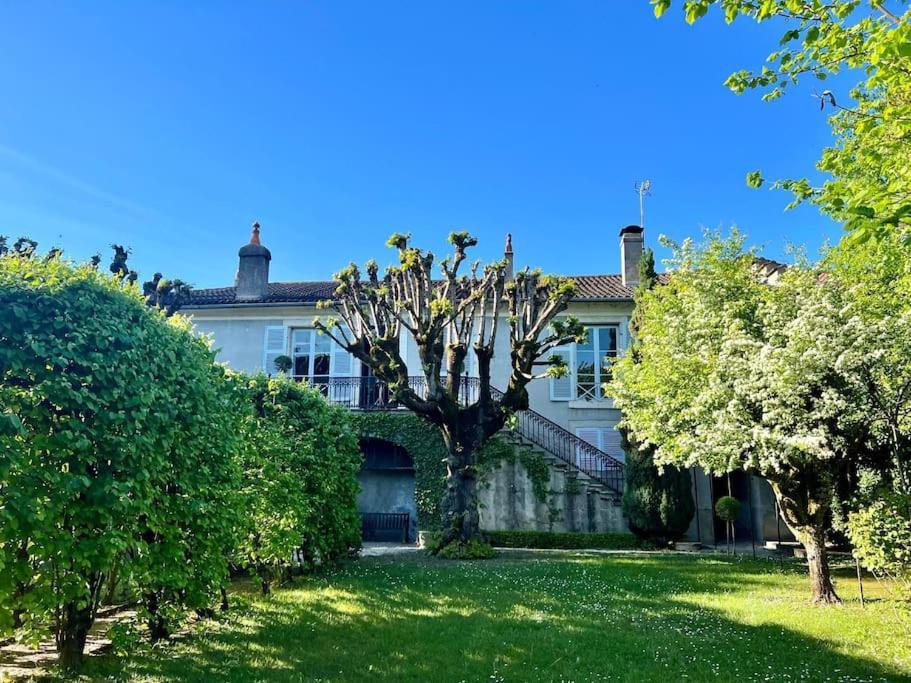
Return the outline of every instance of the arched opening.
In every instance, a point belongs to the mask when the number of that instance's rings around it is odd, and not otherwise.
[[[373,438],[362,438],[359,442],[364,461],[357,478],[361,488],[358,499],[358,508],[362,518],[363,537],[365,541],[412,542],[416,539],[417,513],[415,494],[415,476],[413,459],[403,447],[385,440]]]

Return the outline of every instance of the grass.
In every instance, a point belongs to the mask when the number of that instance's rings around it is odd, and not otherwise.
[[[304,578],[264,600],[249,584],[239,584],[234,591],[239,608],[221,621],[201,622],[194,633],[164,647],[148,648],[129,658],[105,657],[91,662],[86,673],[91,680],[194,681],[475,681],[856,681],[911,680],[911,619],[903,606],[887,599],[882,585],[868,580],[866,610],[857,603],[856,585],[847,573],[836,582],[846,605],[819,609],[807,604],[807,582],[800,569],[766,562],[672,555],[589,555],[574,552],[538,553],[511,551],[484,562],[449,562],[412,555],[363,559],[332,575]]]

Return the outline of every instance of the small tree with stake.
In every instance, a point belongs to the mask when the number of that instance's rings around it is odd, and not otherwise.
[[[505,425],[512,412],[528,408],[527,384],[536,377],[564,375],[567,368],[556,358],[544,360],[549,350],[581,337],[585,328],[573,318],[556,319],[575,294],[572,281],[526,269],[512,277],[505,262],[497,262],[481,267],[476,261],[467,273],[462,272],[468,251],[478,240],[464,231],[448,236],[455,253],[440,262],[442,279],[433,279],[434,253],[409,246],[410,235],[394,234],[386,244],[398,250],[399,265],[388,268],[381,277],[376,261],[366,264],[366,279],[354,263],[337,274],[336,298],[322,306],[334,308],[339,317],[315,325],[372,370],[379,379],[387,383],[394,399],[439,429],[447,448],[447,488],[442,508],[444,528],[438,550],[454,544],[461,548],[478,537],[477,456],[484,444]],[[491,386],[490,371],[501,318],[505,318],[509,333],[511,373],[504,393],[496,398]],[[409,383],[409,370],[399,352],[402,335],[409,334],[417,344],[426,391],[418,393]],[[479,380],[477,399],[467,405],[460,401],[463,364],[470,350],[476,355]],[[549,366],[544,373],[535,373],[544,364]]]

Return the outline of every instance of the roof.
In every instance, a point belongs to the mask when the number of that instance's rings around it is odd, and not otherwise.
[[[269,282],[266,297],[255,301],[237,301],[235,287],[228,287],[191,290],[190,302],[186,307],[199,308],[239,304],[254,306],[265,304],[314,304],[319,301],[332,298],[337,283],[330,281]],[[615,301],[620,302],[631,301],[633,297],[633,288],[622,285],[622,275],[616,274],[568,276],[576,282],[577,290],[576,301]]]

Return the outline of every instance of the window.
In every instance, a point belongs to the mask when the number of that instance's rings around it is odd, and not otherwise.
[[[618,325],[611,326],[591,327],[587,328],[587,338],[585,342],[576,345],[574,367],[576,379],[576,386],[575,397],[582,400],[602,400],[604,397],[602,385],[610,379],[609,365],[617,355],[618,349]]]
[[[292,377],[299,380],[305,380],[313,385],[328,384],[330,377],[351,377],[353,369],[353,360],[346,350],[340,347],[327,335],[318,333],[315,329],[300,328],[291,330],[291,339]]]
[[[604,394],[602,385],[610,380],[610,364],[618,355],[625,343],[624,326],[617,324],[587,327],[587,336],[585,342],[556,348],[551,355],[557,355],[562,357],[569,369],[569,374],[561,378],[550,379],[550,390],[551,400],[558,401],[582,400],[587,401],[601,401],[607,398]]]
[[[613,426],[609,427],[585,427],[576,429],[576,434],[579,438],[611,456],[621,462],[625,462],[625,452],[621,445],[621,436],[619,431]],[[577,458],[583,457],[582,454],[577,454]]]

